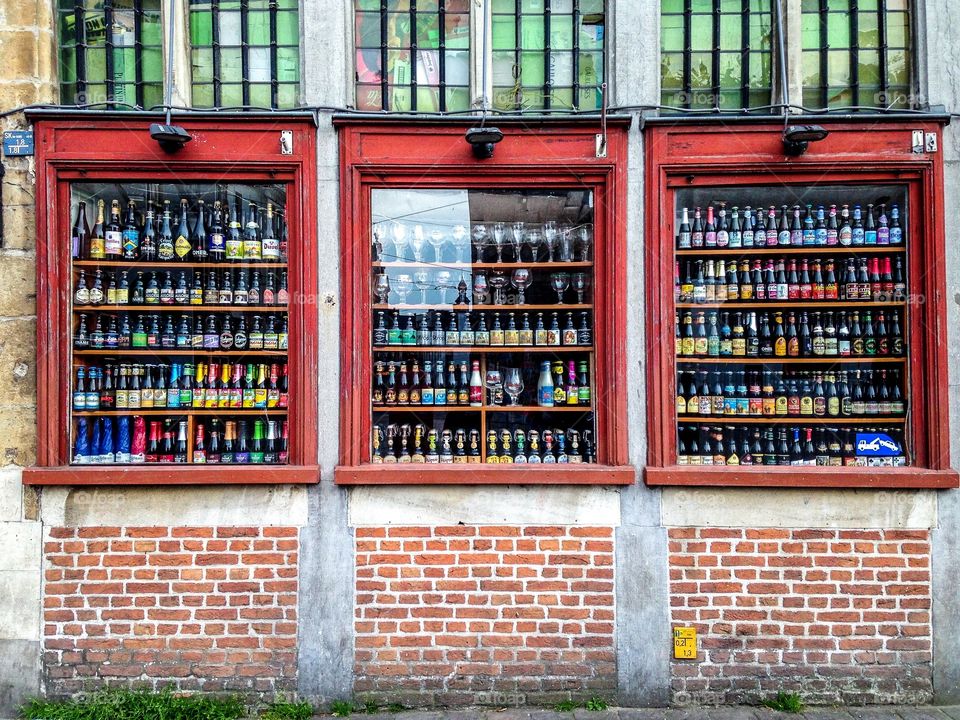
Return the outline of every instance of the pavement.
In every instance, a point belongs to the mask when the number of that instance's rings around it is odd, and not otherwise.
[[[960,720],[960,706],[920,706],[811,707],[799,714],[791,714],[774,711],[763,707],[712,707],[654,708],[612,708],[601,711],[576,710],[569,712],[533,709],[493,709],[485,708],[437,711],[413,711],[373,714],[355,713],[350,717],[368,720],[787,720],[798,718],[809,720]]]

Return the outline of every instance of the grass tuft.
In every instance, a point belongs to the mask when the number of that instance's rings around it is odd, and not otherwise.
[[[313,706],[308,701],[289,701],[282,698],[278,698],[265,709],[261,714],[262,720],[307,720],[313,716],[314,712]]]
[[[330,709],[331,714],[337,717],[349,717],[354,710],[354,706],[350,701],[344,700],[336,700],[331,702]]]
[[[26,720],[237,720],[245,716],[247,709],[242,699],[236,696],[222,697],[206,695],[178,695],[167,689],[160,691],[115,689],[101,691],[77,699],[62,701],[53,701],[37,698],[32,699],[20,707],[18,715]]]
[[[588,711],[603,711],[608,708],[608,704],[602,697],[596,696],[592,696],[587,702],[585,706]]]
[[[800,713],[804,710],[804,705],[798,693],[787,693],[782,691],[777,693],[775,697],[762,700],[761,704],[771,709],[787,713]]]

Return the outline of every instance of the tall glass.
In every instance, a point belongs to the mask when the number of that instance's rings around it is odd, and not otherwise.
[[[524,386],[521,373],[519,368],[506,368],[505,372],[504,389],[510,398],[510,406],[518,406],[518,399],[520,395],[524,391]]]

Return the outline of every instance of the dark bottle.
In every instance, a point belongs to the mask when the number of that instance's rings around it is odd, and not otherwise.
[[[123,246],[123,250],[122,254],[124,259],[133,260],[138,259],[139,253],[140,233],[137,225],[136,216],[135,204],[133,200],[129,200],[127,206],[127,212],[122,232]]]
[[[241,224],[237,208],[242,202],[241,198],[238,196],[235,203],[230,204],[229,220],[225,245],[225,257],[227,261],[238,262],[243,259],[243,241],[241,233]]]
[[[197,201],[197,217],[190,235],[191,253],[191,259],[195,262],[204,262],[209,256],[207,247],[208,243],[206,224],[206,213],[204,200],[201,199]]]
[[[190,239],[191,235],[188,220],[188,202],[186,198],[181,198],[180,217],[179,224],[174,242],[174,250],[176,259],[183,261],[189,261],[191,258],[192,245]]]
[[[86,215],[86,203],[81,200],[78,204],[77,216],[72,229],[71,238],[71,255],[73,259],[83,259],[89,257],[90,253],[89,243],[91,234]]]
[[[120,206],[118,200],[111,201],[110,221],[104,232],[104,245],[106,258],[111,259],[117,259],[123,256],[123,234],[120,215]]]
[[[212,220],[207,237],[206,245],[208,255],[213,262],[221,262],[224,260],[226,251],[226,237],[224,231],[221,201],[216,200],[213,207]]]
[[[160,230],[157,243],[157,259],[161,261],[168,261],[173,260],[176,254],[171,223],[171,213],[169,200],[164,200],[164,206]]]
[[[864,245],[876,245],[878,240],[878,235],[874,215],[873,204],[868,204],[866,214],[864,230]]]
[[[144,223],[139,249],[140,259],[146,262],[152,262],[157,260],[158,250],[155,213],[152,201],[148,206]]]

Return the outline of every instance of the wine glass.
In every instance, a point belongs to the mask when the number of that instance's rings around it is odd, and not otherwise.
[[[526,268],[516,268],[512,275],[512,284],[518,289],[518,304],[525,304],[525,297],[524,293],[527,287],[531,285],[533,281],[532,274],[530,270]]]
[[[587,274],[582,272],[578,273],[574,273],[571,277],[571,287],[576,291],[578,300],[577,299],[578,304],[584,304],[584,297],[585,291],[589,284],[589,278]]]
[[[578,231],[578,235],[580,251],[580,260],[583,262],[588,262],[593,239],[592,226],[589,224],[581,225]]]
[[[505,236],[505,227],[503,222],[497,222],[493,228],[493,239],[492,244],[496,250],[497,256],[496,263],[502,263],[502,252]]]
[[[374,291],[381,304],[387,304],[391,287],[389,278],[386,273],[382,272],[377,275],[374,287]]]
[[[456,225],[453,229],[452,234],[454,247],[457,251],[457,262],[461,263],[465,262],[463,258],[463,250],[466,249],[469,244],[469,237],[466,228],[462,225]]]
[[[374,261],[382,259],[383,247],[383,238],[385,234],[383,223],[375,223],[372,228],[373,246],[373,256]]]
[[[503,273],[498,271],[493,273],[493,274],[489,281],[489,285],[494,289],[494,305],[503,305],[503,289],[509,285],[510,281],[508,277]]]
[[[559,260],[565,262],[573,261],[574,228],[569,224],[565,224],[560,227],[558,248],[559,252]]]
[[[412,289],[413,280],[409,274],[401,274],[395,276],[393,282],[393,287],[399,298],[399,302],[401,305],[406,304],[407,298]]]
[[[543,240],[543,236],[540,230],[532,229],[526,233],[526,239],[531,251],[531,262],[537,262],[539,254],[539,249]]]
[[[405,249],[408,244],[405,225],[397,221],[393,221],[391,228],[391,233],[395,249],[396,259],[401,261],[405,259]]]
[[[521,261],[521,251],[524,238],[524,224],[521,220],[513,223],[511,227],[512,231],[512,244],[516,263]]]
[[[489,295],[489,289],[486,274],[482,272],[478,272],[473,275],[473,297],[475,305],[484,305]]]
[[[497,396],[497,391],[502,390],[503,380],[503,375],[501,371],[498,367],[488,366],[485,377],[485,386],[489,392],[488,401],[488,405],[496,405],[495,400]]]
[[[551,287],[558,293],[558,304],[563,304],[563,294],[569,286],[570,280],[569,274],[564,272],[558,273],[551,273],[550,278]]]
[[[442,261],[442,247],[444,243],[444,233],[439,229],[434,229],[430,234],[429,241],[434,250],[435,260],[438,263]]]
[[[518,406],[518,397],[523,392],[524,386],[521,374],[519,368],[506,368],[505,377],[504,388],[510,398],[510,406]]]
[[[548,262],[554,262],[554,252],[557,246],[557,236],[558,234],[556,222],[551,220],[544,223],[543,228],[543,235],[548,255]]]
[[[421,270],[413,274],[413,280],[414,284],[420,291],[421,295],[420,304],[425,305],[427,304],[426,293],[432,286],[429,274],[426,270]]]
[[[422,225],[418,224],[414,226],[414,237],[411,242],[411,246],[414,254],[414,258],[417,263],[423,262],[422,253],[426,243],[424,232]]]
[[[447,291],[450,286],[450,281],[452,276],[450,271],[444,270],[436,273],[435,278],[436,283],[441,295],[441,304],[446,305],[447,303]]]
[[[481,224],[473,225],[473,244],[476,255],[476,262],[483,262],[484,249],[487,244],[487,229],[485,225]]]

